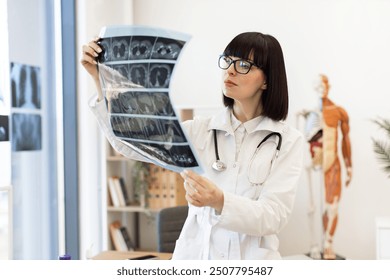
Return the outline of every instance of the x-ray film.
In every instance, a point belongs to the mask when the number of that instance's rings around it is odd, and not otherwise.
[[[112,129],[115,136],[128,146],[154,163],[164,168],[179,172],[185,169],[193,169],[198,172],[202,172],[198,158],[181,125],[177,113],[170,100],[169,91],[170,82],[179,56],[190,36],[185,34],[160,29],[135,26],[112,26],[102,28],[99,44],[103,50],[98,59],[99,74],[103,92],[105,96]]]

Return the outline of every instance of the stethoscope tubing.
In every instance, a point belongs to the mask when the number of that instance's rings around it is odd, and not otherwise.
[[[280,133],[278,132],[272,132],[270,133],[265,137],[264,138],[258,145],[257,148],[258,148],[266,141],[271,137],[275,135],[278,137],[278,144],[276,148],[276,149],[279,153],[281,148],[282,142],[282,137]]]
[[[216,161],[214,162],[212,166],[215,170],[220,172],[225,170],[226,169],[226,165],[220,160],[218,146],[216,129],[213,129],[214,144]],[[282,137],[280,133],[278,132],[272,132],[265,136],[261,142],[257,145],[256,150],[257,151],[263,143],[264,143],[271,137],[275,135],[278,139],[278,143],[275,151],[275,155],[274,159],[278,157],[281,147],[282,143]],[[275,160],[273,160],[272,161],[271,165],[273,166]]]

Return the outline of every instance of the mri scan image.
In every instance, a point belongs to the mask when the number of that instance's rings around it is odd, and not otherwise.
[[[149,87],[152,88],[165,88],[169,87],[169,84],[171,79],[171,75],[173,68],[174,64],[154,64],[154,63],[150,65],[149,76]]]
[[[180,168],[193,168],[198,166],[197,160],[192,152],[191,147],[187,145],[179,146],[174,146],[168,150],[165,148],[163,144],[145,144],[145,143],[126,140],[131,146],[135,147],[135,149],[151,155],[159,161],[164,162],[170,165],[176,166]]]
[[[148,59],[151,57],[152,51],[153,46],[155,42],[156,37],[146,36],[134,36],[131,41],[130,48],[130,59],[136,60],[141,59]]]
[[[163,59],[176,60],[178,57],[184,45],[184,42],[167,38],[158,38],[155,44],[153,49],[152,58],[159,59]]]
[[[132,116],[131,117],[121,116],[111,116],[111,124],[115,135],[119,137],[131,139],[141,139],[153,142],[180,143],[185,143],[186,139],[182,129],[178,121],[176,120],[171,120],[155,118],[136,117]]]
[[[164,92],[154,92],[153,94],[152,92],[153,100],[156,110],[156,115],[169,116],[175,116],[175,113],[173,108],[170,102],[169,98],[168,93]]]
[[[147,64],[140,64],[136,63],[138,64],[129,64],[129,78],[131,81],[133,83],[142,87],[147,87],[148,79],[148,71],[149,65]]]
[[[129,57],[129,53],[130,37],[115,37],[111,39],[111,49],[110,47],[111,60],[116,61],[126,61]]]
[[[131,114],[161,116],[174,117],[176,116],[173,108],[170,102],[169,97],[167,92],[151,92],[147,91],[143,92],[135,91],[127,91],[125,92],[119,92],[116,94],[111,94],[108,104],[109,111],[113,114]]]
[[[116,64],[111,66],[114,70],[118,71],[121,76],[125,79],[129,79],[129,69],[128,64]]]
[[[103,92],[107,101],[107,105],[112,131],[119,140],[147,158],[152,162],[165,168],[178,172],[185,168],[192,168],[200,173],[202,169],[195,153],[181,126],[180,121],[170,100],[170,83],[175,66],[184,46],[189,39],[187,35],[161,29],[132,26],[121,26],[119,27],[107,27],[102,29],[100,45],[104,51],[98,57],[99,73]]]

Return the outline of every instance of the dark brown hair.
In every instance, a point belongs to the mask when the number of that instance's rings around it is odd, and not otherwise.
[[[253,54],[253,61],[255,65],[262,69],[266,77],[267,88],[263,92],[261,100],[263,108],[262,115],[277,121],[286,119],[288,112],[288,93],[287,80],[284,61],[283,54],[280,44],[273,36],[264,34],[257,32],[246,32],[238,35],[228,44],[224,51],[225,55],[237,57],[249,60],[251,54]],[[223,95],[223,99],[224,105],[232,108],[234,101],[233,99]]]

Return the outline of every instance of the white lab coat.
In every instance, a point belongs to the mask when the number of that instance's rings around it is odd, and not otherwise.
[[[236,159],[234,134],[230,119],[231,110],[227,109],[210,118],[197,118],[183,123],[187,134],[194,146],[205,169],[205,176],[215,183],[224,193],[224,203],[222,211],[219,215],[211,207],[196,207],[189,204],[189,213],[179,238],[176,243],[173,259],[280,259],[278,234],[287,223],[293,207],[297,185],[302,169],[303,145],[303,138],[300,132],[282,122],[275,122],[268,118],[262,118],[260,122],[245,126],[247,133]],[[281,150],[273,168],[265,183],[261,186],[251,186],[248,179],[248,166],[257,146],[266,135],[271,132],[279,132],[282,136]],[[108,139],[115,149],[125,156],[138,160],[146,160],[116,139],[109,127],[109,120],[104,102],[95,103],[96,98],[91,100],[90,106]],[[276,147],[276,138],[271,138],[258,153],[252,164],[261,176],[267,170]],[[221,173],[212,169],[211,165],[215,160],[215,150],[212,129],[217,129],[218,147],[220,159],[227,165],[227,169]],[[252,178],[258,174],[250,174]]]

